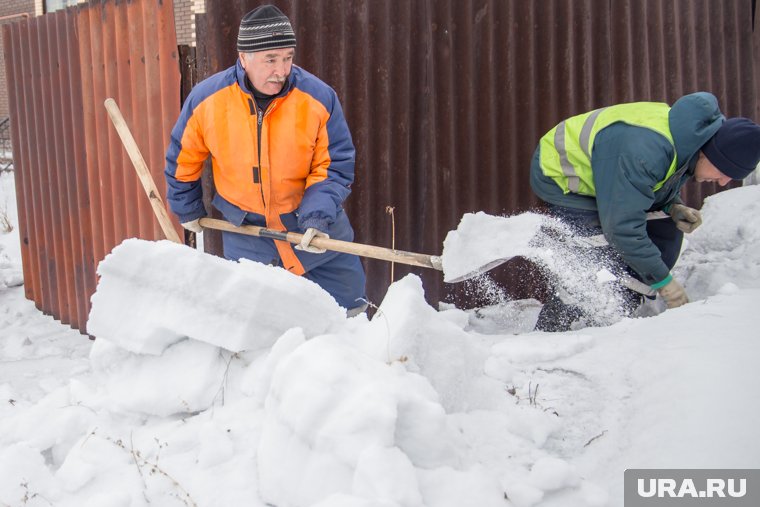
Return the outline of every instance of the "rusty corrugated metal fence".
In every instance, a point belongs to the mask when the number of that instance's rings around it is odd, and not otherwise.
[[[102,0],[8,25],[3,30],[11,110],[13,147],[21,245],[26,297],[34,301],[40,310],[84,332],[91,296],[95,292],[97,263],[115,246],[128,236],[159,240],[162,236],[150,206],[114,129],[110,125],[103,103],[108,96],[116,99],[161,190],[165,187],[163,176],[165,144],[180,107],[177,49],[172,1],[136,0],[125,2]]]
[[[481,210],[493,214],[523,211],[538,205],[528,185],[528,164],[539,137],[565,117],[609,104],[640,100],[673,101],[683,94],[702,89],[715,93],[727,115],[760,117],[760,37],[754,29],[756,0],[273,0],[292,19],[298,39],[297,63],[337,88],[357,147],[356,184],[347,205],[359,242],[391,247],[393,217],[396,249],[439,254],[443,239],[465,212]],[[42,310],[82,330],[95,283],[94,265],[124,237],[158,238],[160,233],[101,103],[106,96],[116,97],[160,186],[165,143],[178,113],[180,83],[171,2],[106,0],[16,24],[4,30],[9,76],[26,292]],[[198,18],[197,70],[201,79],[234,63],[236,34],[241,15],[262,2],[250,0],[206,0],[206,14]],[[462,287],[444,285],[439,273],[397,265],[396,278],[412,270],[422,276],[430,302],[456,296]],[[380,302],[390,281],[390,264],[366,260],[369,299]],[[535,283],[519,264],[499,272],[505,287],[516,297],[528,296]],[[714,185],[688,186],[686,200],[695,204],[718,189]],[[217,233],[206,232],[206,244],[213,253],[221,252]]]
[[[198,21],[198,54],[201,78],[234,63],[236,31],[242,14],[262,3],[274,3],[292,18],[298,41],[296,62],[337,89],[357,148],[356,184],[346,206],[360,242],[391,247],[391,217],[385,207],[394,207],[397,249],[439,254],[446,232],[456,227],[463,213],[480,210],[493,214],[524,211],[538,204],[529,187],[528,172],[531,156],[540,136],[564,118],[612,103],[647,100],[672,102],[684,94],[699,90],[713,91],[727,115],[759,118],[758,84],[758,28],[753,32],[755,0],[334,0],[297,1],[206,0],[206,15]],[[396,277],[411,270],[423,276],[428,299],[433,303],[462,289],[444,284],[439,273],[397,266]],[[388,285],[391,270],[385,262],[367,261],[369,299],[379,303]],[[518,262],[514,269],[502,270],[503,286],[516,297],[531,295],[532,284]],[[718,189],[715,185],[687,186],[686,201],[696,204]],[[207,238],[207,243],[218,250],[219,244]]]

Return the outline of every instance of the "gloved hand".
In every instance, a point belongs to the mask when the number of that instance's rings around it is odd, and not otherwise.
[[[329,239],[329,235],[315,228],[311,227],[305,230],[305,232],[299,245],[296,245],[296,249],[311,253],[320,254],[325,253],[326,249],[316,247],[310,245],[310,244],[314,237],[318,237],[322,238]]]
[[[181,223],[181,226],[185,229],[192,232],[199,233],[203,232],[203,227],[199,224],[200,218],[187,222]]]
[[[673,278],[669,283],[657,290],[665,301],[668,309],[671,309],[679,307],[689,302],[688,297],[682,285]]]
[[[673,204],[670,209],[669,213],[678,228],[685,233],[690,233],[700,226],[702,222],[700,211],[686,206],[682,204]]]

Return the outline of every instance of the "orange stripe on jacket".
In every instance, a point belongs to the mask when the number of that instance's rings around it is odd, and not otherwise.
[[[212,152],[212,164],[216,189],[224,198],[242,209],[267,216],[272,212],[287,213],[297,209],[306,187],[325,179],[330,162],[326,124],[329,115],[324,106],[309,95],[297,89],[290,91],[287,102],[281,98],[273,102],[263,119],[261,137],[261,152],[259,158],[257,132],[257,116],[250,114],[247,95],[238,86],[230,86],[205,99],[195,110],[182,136],[182,149],[177,159],[176,178],[181,181],[193,181],[199,178],[205,158]],[[258,167],[260,184],[254,182],[254,167]],[[200,131],[199,124],[207,126],[204,132]],[[293,111],[298,121],[293,124]],[[243,103],[234,107],[234,101]],[[303,160],[311,160],[311,166]]]

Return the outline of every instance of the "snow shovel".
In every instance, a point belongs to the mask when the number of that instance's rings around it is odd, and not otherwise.
[[[107,98],[104,104],[139,177],[166,238],[177,243],[182,243],[172,225],[164,204],[140,151],[116,103],[112,98]],[[328,250],[393,262],[443,271],[443,265],[440,256],[422,254],[332,239],[315,237],[310,244]],[[222,220],[203,218],[200,222],[201,226],[213,229],[269,238],[299,244],[302,237],[300,233],[278,231],[256,226],[248,225],[239,227]]]
[[[415,266],[435,269],[443,272],[443,266],[440,256],[431,255],[409,252],[364,244],[326,238],[314,237],[310,243],[310,245],[332,251]],[[201,218],[200,225],[205,228],[267,238],[284,241],[294,244],[300,244],[303,235],[295,232],[279,231],[251,225],[237,226],[223,220],[208,218]]]

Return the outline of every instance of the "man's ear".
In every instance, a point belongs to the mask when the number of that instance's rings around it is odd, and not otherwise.
[[[245,57],[243,52],[239,52],[239,60],[243,69],[245,69]]]

